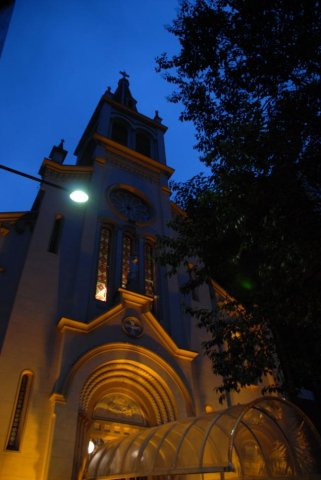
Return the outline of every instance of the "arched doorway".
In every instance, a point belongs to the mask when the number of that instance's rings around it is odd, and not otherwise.
[[[88,378],[81,393],[77,430],[77,438],[73,474],[73,478],[80,480],[89,454],[88,447],[93,446],[104,445],[108,447],[108,443],[140,432],[148,428],[177,420],[177,408],[176,401],[171,390],[162,375],[144,364],[131,359],[118,359],[109,361],[95,369]]]

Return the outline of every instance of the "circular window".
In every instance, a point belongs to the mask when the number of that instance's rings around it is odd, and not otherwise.
[[[128,190],[124,188],[120,187],[112,190],[109,195],[109,198],[114,208],[120,215],[122,217],[129,221],[141,223],[146,223],[150,221],[152,216],[152,212],[150,207],[144,199]]]

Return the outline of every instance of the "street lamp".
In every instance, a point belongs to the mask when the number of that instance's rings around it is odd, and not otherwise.
[[[78,189],[71,192],[69,190],[62,186],[51,182],[20,171],[6,166],[1,164],[0,165],[0,169],[13,173],[40,183],[48,185],[65,191],[69,193],[69,197],[76,203],[86,203],[89,199],[88,194],[84,191]]]

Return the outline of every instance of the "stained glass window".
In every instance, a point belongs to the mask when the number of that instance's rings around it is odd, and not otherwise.
[[[130,268],[130,264],[131,258],[133,254],[133,238],[128,234],[124,234],[122,248],[122,288],[126,288],[128,277],[129,272]]]
[[[25,416],[27,408],[27,402],[31,384],[31,374],[23,374],[21,378],[18,396],[16,404],[8,441],[7,446],[7,450],[19,450],[20,443],[22,430]]]
[[[144,254],[144,265],[145,273],[144,271],[145,283],[145,294],[148,295],[153,296],[154,292],[154,265],[153,250],[153,246],[149,243],[145,243]]]
[[[108,298],[108,290],[109,286],[108,281],[109,259],[110,242],[111,234],[110,228],[106,225],[101,226],[100,241],[98,261],[97,275],[96,288],[95,299],[106,302]]]

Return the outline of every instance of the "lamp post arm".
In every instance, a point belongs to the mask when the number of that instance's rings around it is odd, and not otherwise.
[[[68,190],[64,187],[43,179],[34,176],[17,170],[4,165],[0,164],[0,169],[6,170],[7,171],[21,176],[38,182],[38,183],[42,183],[59,189],[67,191]]]
[[[11,173],[27,178],[42,184],[48,185],[53,187],[64,191],[68,193],[71,200],[77,203],[86,203],[89,198],[88,194],[84,191],[79,189],[73,191],[69,191],[66,187],[51,182],[20,171],[12,168],[5,165],[0,164],[0,168]]]

